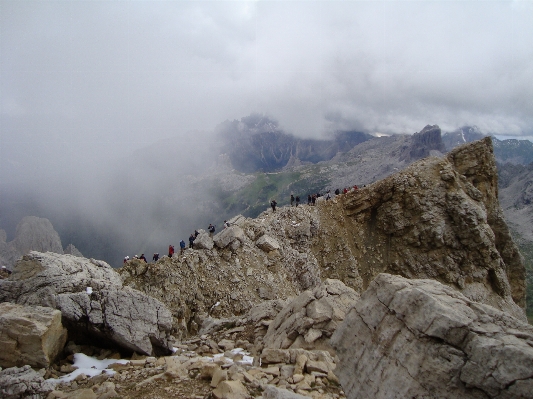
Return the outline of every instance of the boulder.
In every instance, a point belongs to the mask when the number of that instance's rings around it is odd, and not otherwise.
[[[4,399],[35,398],[41,398],[46,397],[46,394],[54,389],[54,384],[44,380],[42,376],[31,368],[28,364],[22,367],[12,367],[0,371],[0,397]]]
[[[82,342],[87,330],[96,338],[106,341],[111,341],[128,351],[146,355],[155,354],[169,354],[167,336],[172,327],[172,314],[161,302],[138,291],[127,287],[114,287],[94,292],[90,295],[84,292],[78,293],[61,294],[57,296],[56,302],[65,320],[66,325],[76,342],[78,336]]]
[[[6,301],[28,305],[47,306],[61,310],[64,324],[72,338],[81,343],[109,345],[117,345],[125,350],[147,355],[154,354],[171,354],[171,345],[168,340],[172,326],[172,314],[163,303],[137,290],[127,287],[123,287],[121,277],[105,262],[68,255],[61,255],[53,253],[41,253],[33,251],[17,262],[10,279],[0,281],[0,302]]]
[[[207,249],[209,250],[213,248],[214,244],[213,239],[208,235],[210,234],[202,230],[198,236],[196,238],[194,242],[194,248],[197,249]]]
[[[248,399],[250,396],[245,386],[239,381],[221,381],[218,385],[216,389],[213,390],[212,394],[215,399]]]
[[[245,234],[243,230],[239,226],[233,225],[223,230],[214,236],[213,240],[215,245],[219,248],[223,249],[236,240],[243,241],[245,240]]]
[[[266,252],[269,252],[280,249],[280,246],[278,242],[273,238],[265,234],[258,239],[255,244],[261,249]]]
[[[310,397],[294,393],[285,389],[276,387],[272,385],[267,385],[263,393],[263,399],[307,399]]]
[[[67,330],[61,325],[61,312],[51,308],[36,306],[25,306],[5,302],[0,304],[0,348],[0,367],[22,366],[27,365],[38,368],[48,367],[55,359],[64,346],[67,338]]]
[[[533,327],[513,317],[490,306],[472,301],[457,291],[434,280],[411,280],[388,274],[380,274],[370,285],[333,335],[331,342],[337,351],[339,361],[336,373],[348,398],[433,397],[460,398],[521,398],[530,397],[533,390]]]
[[[323,283],[312,290],[305,291],[284,307],[269,326],[268,330],[263,340],[264,348],[280,349],[295,348],[318,349],[331,349],[328,342],[332,334],[338,325],[344,318],[349,309],[355,304],[359,296],[352,288],[348,287],[338,280],[326,279]]]

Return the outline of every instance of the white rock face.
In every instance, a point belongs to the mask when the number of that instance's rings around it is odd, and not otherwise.
[[[433,280],[411,280],[388,274],[380,274],[370,285],[333,335],[331,342],[336,349],[340,360],[336,372],[348,398],[434,397],[445,398],[521,398],[532,397],[533,387],[533,327],[490,306],[471,301],[460,293]]]
[[[65,345],[67,337],[67,330],[61,325],[61,312],[51,308],[36,306],[24,306],[5,302],[0,304],[0,348],[0,367],[8,367],[28,365],[38,368],[48,367]]]
[[[47,306],[61,310],[64,324],[73,338],[83,340],[106,341],[132,351],[149,355],[155,353],[170,353],[168,338],[172,325],[172,314],[160,301],[129,287],[123,287],[121,278],[106,262],[72,256],[49,253],[30,252],[17,263],[9,280],[0,280],[0,302],[6,301],[29,305]],[[91,288],[92,293],[88,294],[87,287]]]

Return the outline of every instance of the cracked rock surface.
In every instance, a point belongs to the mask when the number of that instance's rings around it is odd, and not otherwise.
[[[12,274],[9,278],[0,281],[0,302],[6,301],[21,304],[51,307],[61,311],[63,322],[72,339],[105,345],[117,345],[126,351],[147,354],[170,354],[169,336],[172,325],[172,315],[165,305],[156,299],[130,287],[123,287],[120,275],[105,262],[82,258],[71,255],[62,255],[49,252],[43,253],[32,251],[17,263]],[[91,288],[92,292],[88,294],[87,287]]]
[[[446,398],[531,398],[533,394],[533,327],[513,317],[490,306],[472,301],[457,291],[432,280],[411,280],[383,273],[379,275],[370,285],[333,335],[331,342],[340,360],[336,372],[348,398],[380,398],[403,397]]]

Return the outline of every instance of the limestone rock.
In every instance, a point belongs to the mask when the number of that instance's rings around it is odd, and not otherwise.
[[[72,255],[60,255],[49,252],[45,254],[32,251],[16,264],[10,279],[0,281],[0,301],[8,301],[20,304],[46,306],[61,310],[64,324],[72,337],[81,342],[88,341],[92,344],[96,342],[118,345],[127,350],[148,355],[154,353],[169,354],[171,349],[168,340],[172,326],[172,314],[161,302],[141,292],[128,287],[123,287],[121,278],[106,262],[76,257]]]
[[[213,239],[208,235],[210,234],[202,230],[198,236],[196,238],[194,242],[194,248],[197,249],[205,249],[210,250],[213,248],[214,244]]]
[[[457,291],[432,280],[411,280],[388,274],[380,274],[370,285],[332,337],[332,343],[341,362],[336,371],[348,398],[432,397],[455,398],[503,397],[508,398],[530,397],[533,386],[533,327],[493,307],[472,301]]]
[[[352,288],[345,286],[342,282],[337,280],[328,279],[311,291],[306,291],[296,298],[280,311],[269,327],[263,340],[264,348],[285,349],[289,348],[330,349],[328,341],[337,326],[344,318],[347,312],[356,302],[359,296]]]
[[[219,248],[224,248],[236,240],[243,241],[245,236],[244,231],[238,226],[234,225],[222,230],[217,234],[213,238],[214,244]]]
[[[21,367],[14,367],[5,369],[0,371],[0,397],[6,399],[31,398],[43,398],[46,394],[54,389],[54,387],[51,383],[44,380],[42,376],[35,371],[28,365]]]
[[[263,393],[263,398],[266,399],[308,399],[308,396],[300,395],[282,388],[279,388],[272,385],[267,385]]]
[[[256,241],[256,245],[261,249],[266,252],[269,252],[280,249],[280,246],[278,242],[273,238],[267,235],[263,235]]]
[[[38,368],[48,367],[55,359],[64,346],[67,338],[67,332],[61,323],[61,312],[51,308],[36,306],[24,306],[5,302],[0,304],[0,348],[0,367],[22,366],[27,365]]]
[[[239,381],[223,381],[218,384],[217,388],[213,390],[213,397],[217,399],[248,399],[250,396],[245,386]]]

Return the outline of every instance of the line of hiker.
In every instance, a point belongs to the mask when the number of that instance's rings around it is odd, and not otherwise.
[[[192,232],[189,237],[189,248],[194,250],[194,242],[200,233],[196,229],[193,234]],[[143,252],[143,254],[140,257],[135,254],[131,260],[129,256],[125,256],[122,263],[126,263],[133,259],[138,259],[143,261],[147,263],[148,262]],[[207,229],[209,237],[213,237],[215,233],[216,229],[216,225],[210,224]],[[170,244],[168,247],[168,257],[172,258],[175,253],[175,249],[173,245]],[[186,244],[184,240],[180,240],[179,244],[180,250],[180,254],[183,254],[186,248]],[[152,262],[157,262],[160,258],[159,253],[154,253],[152,258]],[[230,226],[230,223],[224,220],[224,229]]]
[[[325,196],[326,201],[332,198],[331,190],[327,190],[323,196],[320,192],[313,194],[307,194],[307,204],[310,206],[315,206],[317,201],[319,197]],[[355,191],[359,189],[357,185],[352,186],[354,187],[344,187],[342,190],[338,188],[334,191],[335,197],[341,194],[345,194],[352,190]],[[290,206],[292,207],[296,206],[297,207],[299,206],[301,201],[299,195],[290,194]],[[272,199],[270,203],[273,212],[276,212],[277,203],[275,199]],[[362,187],[366,187],[365,185]]]

